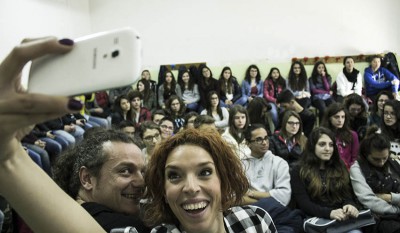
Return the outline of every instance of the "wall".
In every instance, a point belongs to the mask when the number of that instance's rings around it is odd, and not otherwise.
[[[93,31],[129,25],[141,32],[143,41],[143,68],[150,68],[154,77],[160,64],[170,64],[206,61],[211,67],[215,67],[214,76],[219,75],[220,70],[225,64],[234,67],[234,72],[240,79],[249,64],[254,63],[260,65],[264,77],[271,66],[275,64],[285,64],[283,73],[286,77],[288,64],[292,57],[350,55],[378,53],[388,50],[400,53],[400,32],[398,12],[400,1],[392,0],[373,1],[355,0],[329,0],[325,1],[313,0],[294,1],[290,0],[239,0],[235,1],[225,0],[204,0],[200,1],[186,0],[113,0],[90,0]],[[365,65],[363,64],[358,68],[363,69]]]
[[[52,35],[62,37],[69,37],[73,38],[82,35],[87,34],[91,32],[89,6],[88,0],[2,0],[0,3],[0,23],[1,33],[0,60],[16,45],[24,38],[29,37],[38,37]]]

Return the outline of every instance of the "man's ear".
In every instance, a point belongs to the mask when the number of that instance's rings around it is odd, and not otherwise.
[[[84,166],[82,166],[79,171],[79,177],[81,185],[85,190],[91,190],[93,187],[93,182],[92,178],[94,178],[91,174],[89,170]]]

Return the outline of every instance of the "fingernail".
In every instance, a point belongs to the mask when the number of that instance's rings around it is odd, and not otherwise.
[[[68,103],[68,107],[69,109],[74,111],[79,110],[81,110],[83,106],[82,102],[78,100],[72,99],[70,99]]]
[[[74,43],[74,41],[70,39],[64,38],[65,39],[60,39],[58,42],[63,45],[70,46],[72,46]]]

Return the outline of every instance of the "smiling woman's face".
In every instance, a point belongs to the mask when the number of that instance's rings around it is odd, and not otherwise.
[[[183,230],[187,232],[218,232],[223,231],[224,227],[221,203],[221,186],[214,162],[211,156],[207,151],[200,147],[195,145],[181,145],[173,150],[168,156],[165,167],[165,199],[174,214],[179,221]]]

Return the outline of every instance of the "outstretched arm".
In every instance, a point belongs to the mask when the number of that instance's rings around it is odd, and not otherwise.
[[[25,64],[31,60],[47,54],[66,53],[72,49],[73,42],[67,39],[59,41],[51,37],[34,40],[26,40],[19,46],[15,47],[0,65],[0,133],[0,192],[35,232],[105,232],[85,210],[58,187],[28,156],[18,140],[30,130],[31,125],[62,116],[66,113],[79,110],[83,105],[79,102],[73,100],[69,101],[68,98],[25,93],[20,83],[20,73]]]

